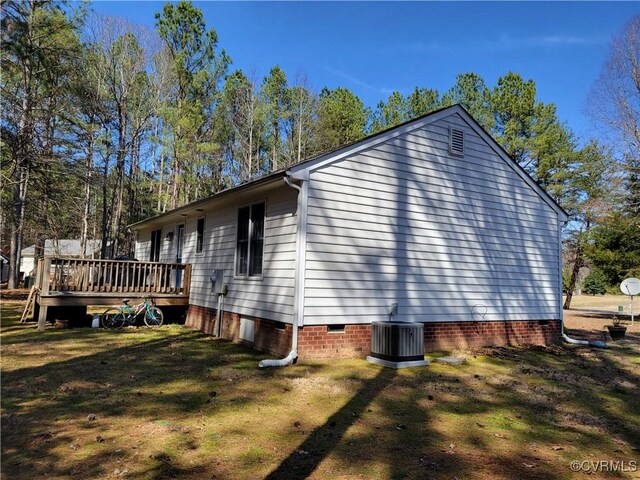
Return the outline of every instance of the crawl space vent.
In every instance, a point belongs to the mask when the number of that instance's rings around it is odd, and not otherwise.
[[[464,133],[462,130],[451,128],[449,131],[449,140],[450,154],[457,156],[464,156]]]

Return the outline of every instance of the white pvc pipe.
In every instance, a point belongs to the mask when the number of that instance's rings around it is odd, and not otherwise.
[[[604,349],[608,348],[607,343],[600,341],[591,341],[576,339],[571,338],[564,333],[564,326],[561,322],[562,334],[562,338],[564,342],[571,344],[581,345],[593,347],[598,348],[604,348]]]
[[[572,344],[583,345],[589,345],[589,342],[585,340],[574,339],[569,337],[563,332],[562,334],[562,338],[564,342]]]
[[[217,332],[217,336],[220,338],[222,334],[222,325],[224,314],[224,295],[220,294],[218,298],[218,313]]]
[[[298,356],[295,350],[292,350],[285,358],[279,359],[267,359],[259,361],[259,368],[272,367],[281,367],[289,365],[295,361]]]

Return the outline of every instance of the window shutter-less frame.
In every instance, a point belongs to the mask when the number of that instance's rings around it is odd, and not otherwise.
[[[449,152],[451,155],[463,157],[464,155],[464,131],[459,129],[451,128],[449,130]]]
[[[236,276],[246,276],[250,277],[261,276],[263,272],[264,234],[266,207],[265,201],[238,209],[238,218],[236,248]]]
[[[197,219],[196,236],[196,253],[202,253],[204,249],[204,237],[205,217],[201,217]]]

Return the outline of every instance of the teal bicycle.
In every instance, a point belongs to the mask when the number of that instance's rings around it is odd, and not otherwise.
[[[156,327],[162,325],[164,316],[162,310],[154,305],[150,297],[147,297],[139,304],[132,306],[129,305],[130,299],[124,299],[122,307],[113,307],[106,310],[101,317],[101,323],[104,328],[112,330],[118,330],[122,328],[126,325],[134,325],[138,316],[143,313],[144,323],[150,327]]]

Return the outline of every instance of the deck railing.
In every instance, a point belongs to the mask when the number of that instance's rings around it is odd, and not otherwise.
[[[189,297],[191,271],[191,264],[145,262],[118,260],[105,260],[46,257],[38,261],[37,282],[41,295],[65,292],[90,293],[125,293],[173,294]]]

